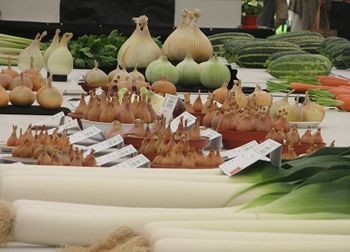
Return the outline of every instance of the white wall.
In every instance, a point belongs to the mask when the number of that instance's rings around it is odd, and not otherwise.
[[[201,27],[216,28],[235,28],[240,25],[241,17],[241,0],[175,0],[175,16],[174,25],[178,23],[181,16],[181,9],[186,8],[190,9],[197,8],[202,11],[202,15],[199,20],[199,24]],[[46,22],[59,23],[59,6],[60,0],[0,0],[1,20],[22,21]]]
[[[60,0],[0,0],[0,9],[1,13],[0,20],[21,21],[46,22],[55,22],[55,23],[59,22],[59,6]]]

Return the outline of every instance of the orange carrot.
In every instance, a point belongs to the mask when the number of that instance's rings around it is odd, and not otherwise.
[[[328,90],[335,95],[344,94],[350,94],[350,87],[342,86],[341,86]]]
[[[350,95],[341,95],[337,96],[337,99],[343,102],[344,103],[337,108],[339,108],[343,110],[350,111]]]
[[[292,82],[294,83],[290,83],[290,88],[295,90],[295,92],[305,92],[311,89],[315,89],[330,90],[334,88],[333,86],[327,86],[315,85],[302,83],[296,82]]]
[[[322,86],[345,86],[349,85],[350,87],[350,80],[333,76],[319,76],[318,79],[319,79]]]

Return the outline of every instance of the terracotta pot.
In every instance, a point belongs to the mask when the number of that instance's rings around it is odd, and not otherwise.
[[[255,15],[247,15],[242,17],[242,28],[245,29],[256,29],[257,27],[257,16]]]

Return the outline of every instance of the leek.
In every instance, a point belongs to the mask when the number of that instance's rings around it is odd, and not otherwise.
[[[234,213],[238,208],[195,209],[167,208],[137,208],[102,206],[71,204],[67,203],[20,200],[13,203],[16,218],[13,224],[14,240],[22,242],[53,245],[70,244],[89,244],[102,236],[112,232],[122,226],[126,225],[138,232],[142,232],[145,224],[158,221],[175,221],[176,226],[183,226],[187,228],[219,230],[227,230],[243,232],[269,232],[331,234],[350,234],[350,220],[295,220],[295,218],[307,218],[311,219],[328,218],[328,214],[288,215]],[[332,218],[350,218],[346,215],[332,214]],[[7,231],[4,227],[0,232],[0,237]],[[291,220],[277,220],[279,219],[293,219]]]
[[[334,250],[338,252],[348,252],[350,249],[350,242],[314,242],[305,240],[301,241],[262,241],[237,241],[193,239],[167,238],[169,239],[162,239],[155,244],[153,248],[153,252],[191,252],[195,251],[208,252],[217,252],[215,251],[226,252],[238,251],[241,252],[255,252],[259,249],[260,251],[279,252],[298,252],[302,251],[315,252],[328,252]]]
[[[6,39],[11,40],[17,43],[20,43],[28,45],[32,42],[32,40],[27,38],[17,37],[19,36],[14,36],[6,34],[4,34],[0,33],[0,39]]]
[[[328,220],[321,220],[327,214],[314,214],[312,215],[301,215],[299,219],[263,219],[265,216],[258,215],[259,220],[245,220],[241,219],[229,220],[208,220],[200,221],[196,220],[190,221],[162,221],[150,223],[144,226],[144,232],[149,232],[156,228],[182,228],[200,230],[236,231],[237,232],[257,232],[280,233],[318,234],[341,235],[350,235],[350,220],[348,215],[344,217],[348,219]]]

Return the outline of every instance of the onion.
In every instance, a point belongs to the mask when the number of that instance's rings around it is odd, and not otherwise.
[[[286,105],[286,107],[289,103],[288,100],[288,96],[293,92],[295,91],[293,90],[292,90],[285,96],[282,99],[275,101],[271,104],[269,112],[271,117],[274,119],[277,117],[278,113],[280,107]]]
[[[50,45],[46,50],[43,57],[44,58],[44,62],[47,69],[47,64],[49,56],[53,53],[52,52],[58,48],[60,44],[60,39],[59,37],[60,29],[56,29],[55,34]]]
[[[301,109],[303,116],[304,121],[309,122],[323,121],[325,115],[325,111],[323,107],[316,103],[312,102],[311,102],[307,91],[305,94],[305,100],[304,104]]]
[[[33,89],[33,84],[29,77],[25,76],[22,72],[21,75],[14,78],[12,80],[8,88],[10,89],[8,90],[12,90],[16,87],[23,84],[23,85],[27,87],[31,90]]]
[[[9,100],[9,96],[6,91],[1,85],[0,87],[0,108],[6,106],[8,104]]]
[[[165,41],[162,48],[162,53],[168,57],[172,61],[180,62],[186,57],[187,53],[190,53],[196,62],[202,62],[208,60],[212,56],[213,50],[211,43],[207,37],[202,33],[197,24],[197,21],[201,13],[198,9],[191,11],[183,8],[182,13],[182,19],[180,23],[176,29],[171,33]]]
[[[85,95],[83,94],[81,94],[79,105],[77,107],[74,112],[75,114],[84,115],[86,111],[88,106],[87,105],[85,99]]]
[[[225,100],[228,95],[228,91],[227,86],[228,85],[225,81],[221,86],[222,87],[220,87],[215,90],[214,90],[212,94],[213,94],[214,100],[222,104],[223,104]]]
[[[63,98],[61,94],[58,90],[58,89],[52,86],[52,79],[50,76],[47,81],[47,85],[41,88],[37,93],[37,101],[41,107],[48,109],[55,109],[60,108],[63,102]]]
[[[22,80],[20,85],[16,87],[10,92],[9,97],[10,102],[14,105],[21,106],[28,106],[32,105],[35,100],[35,96],[31,89],[24,85],[23,78],[23,74],[21,74],[21,76]]]
[[[272,104],[272,96],[271,94],[267,92],[262,90],[261,86],[257,84],[255,89],[253,93],[249,96],[251,97],[255,96],[255,102],[256,106],[260,107],[269,106]]]
[[[20,74],[17,71],[12,69],[11,64],[11,57],[8,57],[8,66],[5,70],[4,68],[4,73],[7,74],[8,74],[13,78],[17,77]]]
[[[67,75],[72,71],[73,67],[73,58],[68,48],[68,44],[73,35],[72,33],[65,33],[62,37],[60,44],[58,48],[52,52],[48,59],[47,66],[48,69],[51,74],[56,75]]]
[[[167,94],[171,94],[176,95],[176,88],[174,84],[169,81],[165,78],[164,77],[159,80],[154,82],[151,86],[151,90],[152,90],[156,93]]]
[[[130,79],[130,75],[129,74],[125,68],[124,68],[120,70],[114,75],[113,80],[114,83],[121,81],[125,81]]]
[[[113,121],[112,123],[112,127],[106,130],[105,134],[106,138],[111,138],[119,134],[119,135],[123,135],[122,124],[118,121]]]
[[[234,90],[234,92],[235,102],[239,109],[246,108],[248,104],[248,97],[243,93],[242,88],[239,82],[237,86]]]
[[[136,65],[133,71],[129,73],[129,78],[130,76],[131,81],[145,81],[145,78],[142,73],[141,73],[137,70],[137,66]]]
[[[207,87],[208,88],[219,88],[224,82],[228,83],[229,82],[231,78],[231,74],[227,66],[219,62],[216,55],[215,55],[207,61],[200,64],[200,80],[203,86]]]
[[[203,103],[202,103],[200,90],[199,89],[197,97],[195,101],[192,106],[194,111],[194,112],[199,113],[201,113],[204,107]]]
[[[89,70],[85,75],[85,80],[88,85],[94,88],[101,87],[106,87],[108,83],[108,75],[98,68],[98,63],[99,62],[95,61],[95,65],[93,69]]]
[[[132,19],[136,25],[136,27],[133,33],[124,43],[121,47],[118,52],[117,60],[119,65],[123,67],[130,68],[137,66],[146,68],[150,63],[158,58],[161,54],[161,50],[152,38],[148,28],[148,18],[144,15],[141,16]]]
[[[40,43],[42,38],[46,36],[47,32],[45,30],[42,34],[38,33],[35,38],[30,45],[21,52],[18,57],[18,66],[21,70],[25,70],[30,68],[31,66],[30,67],[31,58],[33,58],[33,63],[34,69],[35,69],[40,71],[45,65],[43,56],[40,50]]]
[[[100,109],[102,110],[99,117],[99,121],[102,122],[113,122],[116,117],[114,107],[111,101],[109,99],[103,108]]]
[[[113,77],[121,71],[122,70],[118,67],[120,66],[118,64],[117,67],[113,70],[110,72],[109,71],[108,77],[108,81],[110,82],[115,78]]]
[[[159,80],[164,77],[170,81],[171,82],[176,84],[179,78],[179,76],[176,67],[167,60],[169,59],[165,56],[161,56],[159,60],[155,64],[151,64],[147,67],[146,72],[146,77],[148,81],[152,83]]]
[[[12,76],[4,72],[4,70],[2,70],[0,74],[0,86],[1,86],[7,90],[10,85],[13,78],[12,77]]]
[[[176,67],[179,77],[178,83],[182,85],[180,86],[189,87],[190,87],[199,83],[200,83],[199,74],[199,65],[193,59],[190,53],[188,53],[183,61],[180,62]]]

